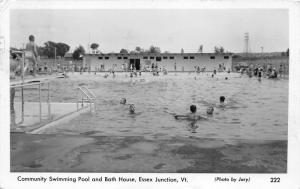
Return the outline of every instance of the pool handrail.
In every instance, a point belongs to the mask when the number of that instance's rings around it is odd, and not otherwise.
[[[39,118],[41,123],[42,121],[42,103],[41,101],[42,85],[47,84],[47,96],[48,114],[48,119],[50,119],[51,115],[51,108],[50,91],[50,82],[48,81],[40,82],[42,81],[37,80],[37,82],[28,83],[23,80],[21,84],[14,84],[16,85],[11,84],[10,87],[11,88],[15,89],[16,88],[21,88],[21,107],[22,111],[21,118],[21,122],[17,123],[18,126],[24,122],[24,87],[31,86],[33,86],[38,85],[39,97]]]
[[[81,88],[85,90],[86,90],[86,92],[90,94],[90,95],[94,100],[96,97],[96,95],[91,91],[87,88],[83,86]]]
[[[78,87],[77,90],[77,111],[79,110],[78,105],[79,101],[80,102],[82,102],[82,106],[83,108],[83,104],[84,100],[88,100],[88,102],[90,105],[90,112],[92,112],[92,105],[93,103],[95,108],[95,99],[94,97],[96,96],[93,96],[94,95],[90,90],[85,87],[84,86],[85,90],[81,87]],[[86,98],[83,98],[82,96],[81,101],[78,100],[78,91],[82,93]],[[92,98],[88,93],[92,94],[92,95],[93,97]],[[87,91],[89,92],[86,92]]]

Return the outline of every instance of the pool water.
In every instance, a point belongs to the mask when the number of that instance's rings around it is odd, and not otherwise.
[[[43,133],[89,134],[105,136],[143,136],[150,139],[180,137],[218,138],[230,140],[240,139],[267,140],[287,140],[288,120],[288,80],[284,79],[272,80],[263,77],[262,81],[235,73],[218,73],[213,79],[210,73],[197,74],[193,73],[171,73],[167,75],[153,76],[149,73],[142,73],[142,76],[131,78],[124,73],[117,73],[116,78],[104,78],[102,74],[93,74],[75,75],[70,74],[70,78],[55,81],[51,86],[54,91],[51,98],[57,101],[67,101],[74,102],[76,98],[75,89],[78,85],[84,85],[97,95],[96,109],[94,113],[83,114],[67,123],[46,129]],[[208,117],[208,120],[199,120],[193,128],[188,120],[175,120],[173,114],[188,114],[190,104],[196,104],[198,114]],[[127,98],[127,104],[135,104],[136,114],[130,114],[128,105],[119,104],[121,98]],[[215,110],[213,116],[206,116],[206,108],[211,105],[215,105]],[[227,98],[225,107],[218,107],[219,97],[223,95]]]

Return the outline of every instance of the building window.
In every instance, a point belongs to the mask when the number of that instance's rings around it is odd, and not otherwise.
[[[162,58],[164,59],[169,59],[166,57],[166,56]]]
[[[229,56],[224,56],[224,59],[229,59]]]
[[[186,56],[182,57],[185,59],[188,59],[188,57]]]
[[[150,59],[154,59],[154,57],[150,57]]]
[[[110,58],[109,57],[105,57],[106,60]]]
[[[210,59],[215,59],[215,56],[210,56]]]
[[[128,57],[123,57],[123,59],[128,59]]]
[[[169,59],[174,59],[174,56],[170,56]]]
[[[122,59],[122,57],[117,57],[117,59]]]
[[[103,57],[98,57],[98,59],[103,59]]]
[[[194,56],[190,56],[190,59],[194,59]]]
[[[148,59],[148,57],[146,56],[144,56],[143,59]]]
[[[156,57],[156,61],[161,61],[161,57]]]

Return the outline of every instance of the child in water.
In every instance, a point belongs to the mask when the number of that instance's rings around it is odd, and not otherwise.
[[[120,102],[120,104],[121,104],[125,105],[126,103],[126,98],[122,98]]]
[[[225,96],[220,96],[220,104],[217,106],[221,107],[225,107]]]
[[[134,114],[135,112],[135,108],[134,104],[130,104],[129,106],[129,110],[130,114]]]
[[[174,116],[176,120],[177,119],[184,119],[192,121],[200,120],[201,119],[205,119],[205,118],[201,116],[196,114],[197,110],[197,109],[196,105],[192,105],[191,104],[190,109],[191,112],[186,115],[176,115]]]
[[[261,71],[258,71],[258,81],[261,81],[262,73]]]
[[[209,115],[212,115],[214,111],[214,107],[213,106],[209,106],[207,109],[206,113]]]
[[[224,104],[225,102],[225,97],[224,96],[220,96],[220,104]]]

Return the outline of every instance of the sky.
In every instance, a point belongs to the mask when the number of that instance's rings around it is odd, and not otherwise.
[[[148,9],[84,10],[65,10],[51,9],[28,10],[13,9],[10,14],[10,40],[11,46],[19,48],[28,41],[28,36],[32,34],[36,39],[36,43],[41,47],[46,41],[62,42],[71,46],[71,51],[81,44],[88,52],[88,43],[99,43],[99,50],[104,53],[119,52],[122,48],[133,50],[138,46],[147,49],[152,45],[160,47],[162,52],[167,51],[177,53],[183,48],[185,52],[197,52],[200,45],[203,45],[203,52],[213,52],[215,46],[223,46],[225,50],[236,53],[244,51],[244,36],[247,31],[249,34],[249,44],[251,52],[261,52],[261,46],[265,52],[278,52],[285,51],[289,46],[289,36],[288,9],[192,9],[188,10],[182,9]]]

